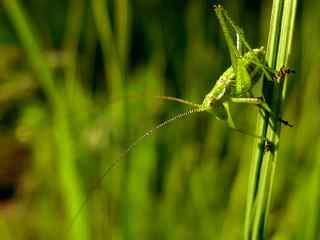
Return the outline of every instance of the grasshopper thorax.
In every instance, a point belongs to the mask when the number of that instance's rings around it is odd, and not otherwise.
[[[214,114],[219,120],[227,120],[228,116],[228,110],[226,105],[231,97],[237,97],[246,96],[252,87],[256,82],[261,74],[261,68],[260,63],[264,62],[265,52],[264,47],[260,47],[247,52],[241,57],[242,63],[244,68],[247,73],[248,78],[244,80],[242,79],[236,79],[236,72],[232,66],[227,69],[219,78],[212,89],[205,97],[201,105],[200,109]],[[240,87],[236,87],[238,83]]]
[[[261,48],[256,48],[251,50],[246,53],[245,53],[243,57],[248,64],[257,63],[257,58],[259,61],[259,62],[263,63],[265,58],[265,50],[263,46],[259,47]]]

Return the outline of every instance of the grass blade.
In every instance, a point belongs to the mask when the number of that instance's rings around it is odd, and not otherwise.
[[[281,106],[285,98],[286,88],[286,78],[282,80],[270,82],[265,80],[263,86],[263,91],[267,102],[275,114],[272,116],[262,113],[257,124],[257,133],[262,136],[267,138],[271,141],[272,147],[270,151],[265,151],[264,141],[258,141],[254,150],[249,183],[249,187],[247,201],[247,205],[245,225],[245,239],[266,239],[266,227],[268,215],[270,210],[271,194],[278,153],[280,138],[280,133],[281,127],[279,122],[274,116],[281,116]],[[297,1],[275,0],[273,3],[271,20],[266,57],[270,67],[278,70],[283,66],[287,66],[291,47]]]

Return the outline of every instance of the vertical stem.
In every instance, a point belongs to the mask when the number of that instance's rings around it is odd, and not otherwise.
[[[106,81],[110,91],[111,99],[121,96],[123,89],[124,74],[122,70],[121,59],[120,60],[119,52],[116,46],[115,36],[112,30],[111,21],[110,17],[108,13],[108,6],[107,1],[103,0],[92,0],[92,6],[93,16],[97,30],[98,36],[102,49],[105,68]]]
[[[114,2],[115,6],[115,19],[116,29],[115,27],[117,45],[119,54],[119,58],[122,66],[125,67],[127,64],[127,59],[129,43],[130,35],[130,17],[131,19],[130,12],[129,1],[127,0],[118,0]]]
[[[71,104],[78,104],[74,100],[77,89],[78,90],[76,85],[77,75],[77,51],[80,39],[80,35],[82,20],[84,14],[85,4],[83,0],[71,0],[69,4],[66,32],[64,42],[64,53],[66,57],[65,79],[66,83],[67,95]]]
[[[54,105],[58,99],[56,95],[53,77],[47,65],[43,61],[42,55],[34,36],[34,33],[30,27],[30,25],[27,21],[26,17],[22,9],[16,0],[3,0],[2,4],[10,19],[14,28],[15,28],[17,35],[21,42],[24,48],[27,53],[27,57],[30,63],[30,64],[38,78],[38,79],[50,102]]]
[[[114,44],[116,48],[115,51],[117,59],[116,60],[118,65],[121,72],[121,79],[123,85],[126,78],[127,71],[128,57],[128,52],[130,33],[130,9],[129,0],[115,0],[114,3],[114,10],[115,14],[114,19],[115,23],[114,32]],[[122,207],[121,214],[122,236],[123,240],[135,238],[132,235],[133,229],[132,231],[133,222],[135,221],[132,216],[133,215],[132,208],[132,201],[130,193],[130,185],[128,184],[130,181],[130,175],[128,165],[124,168],[125,173],[123,176],[121,188],[123,189],[120,203]],[[126,133],[129,132],[129,122],[128,103],[128,99],[125,99],[125,103],[121,105],[121,109],[122,113],[126,113],[126,117],[122,118],[121,124]],[[128,144],[125,138],[126,145]]]
[[[266,225],[270,207],[272,188],[279,147],[281,126],[276,116],[281,115],[281,107],[282,103],[285,99],[286,87],[286,78],[280,81],[269,81],[265,79],[263,85],[263,92],[267,102],[274,113],[274,116],[267,116],[269,114],[261,113],[257,123],[257,131],[261,136],[265,137],[271,141],[272,146],[270,151],[265,151],[264,142],[258,141],[254,150],[249,183],[245,224],[245,239],[265,239],[266,235]],[[266,57],[267,62],[270,67],[278,70],[283,66],[287,65],[291,47],[297,0],[275,0],[273,3],[268,42]]]
[[[253,152],[253,157],[251,165],[248,190],[245,223],[245,239],[251,239],[252,233],[252,228],[253,218],[255,207],[259,182],[264,151],[264,140],[259,140],[259,138],[256,142],[256,147]],[[270,67],[275,67],[274,63],[276,58],[277,50],[277,44],[279,40],[280,29],[281,21],[281,13],[282,9],[281,7],[283,0],[275,0],[273,3],[271,16],[269,33],[266,57]],[[267,129],[268,123],[268,115],[264,112],[260,110],[260,116],[257,122],[257,133],[261,136],[266,136]],[[271,96],[272,89],[270,85],[267,81],[264,81],[263,89],[266,99],[269,100]]]

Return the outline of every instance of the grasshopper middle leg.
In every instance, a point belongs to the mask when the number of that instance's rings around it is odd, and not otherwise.
[[[274,116],[275,115],[267,104],[263,99],[263,97],[249,97],[237,98],[233,97],[235,98],[231,98],[231,102],[238,103],[253,104],[261,108],[270,114]],[[284,120],[280,117],[277,117],[280,122],[286,126],[293,127],[293,125],[288,122],[289,121]]]

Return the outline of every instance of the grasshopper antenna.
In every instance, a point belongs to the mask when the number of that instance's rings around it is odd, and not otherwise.
[[[176,102],[187,105],[197,108],[199,108],[201,105],[194,103],[190,101],[175,97],[171,96],[159,95],[153,96],[149,96],[133,95],[129,95],[125,97],[127,97],[131,99],[135,99],[148,98],[153,98],[168,101]],[[110,101],[112,102],[116,102],[124,99],[124,97],[118,97],[120,98],[115,98]]]
[[[170,96],[166,96],[161,95],[157,96],[154,97],[162,100],[165,100],[172,101],[184,104],[192,106],[196,108],[202,107],[201,106],[201,105],[194,103],[190,101],[174,97]]]
[[[154,127],[150,129],[142,135],[129,145],[129,147],[115,160],[114,160],[108,168],[106,168],[102,175],[98,178],[92,187],[87,193],[85,198],[76,212],[70,224],[69,230],[70,232],[80,214],[89,201],[90,199],[90,193],[92,193],[99,188],[102,183],[104,179],[113,168],[126,156],[127,156],[130,151],[142,141],[149,136],[154,132],[159,129],[164,127],[177,120],[179,120],[185,118],[193,113],[202,112],[204,111],[198,107],[197,107],[181,113],[173,117],[166,120]],[[170,99],[174,99],[174,97],[170,97]]]

